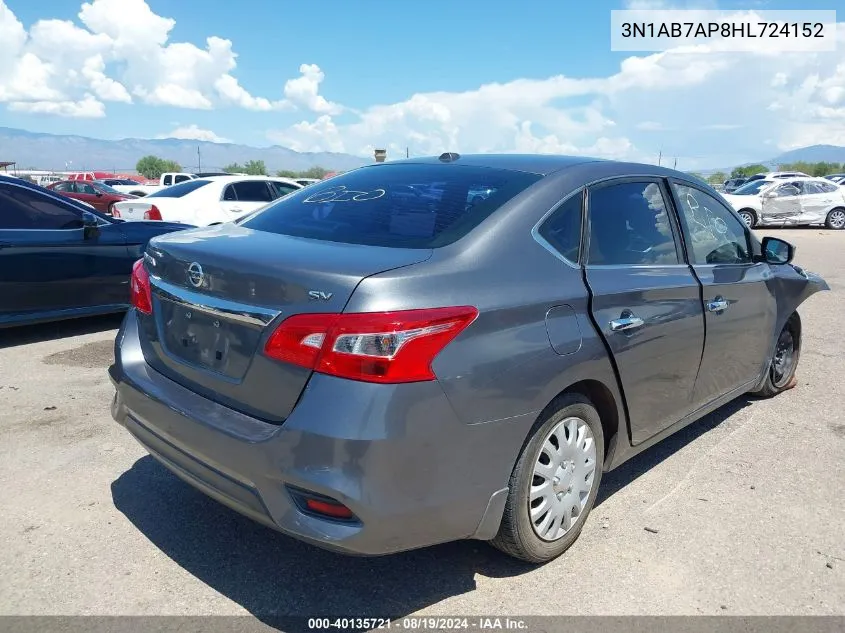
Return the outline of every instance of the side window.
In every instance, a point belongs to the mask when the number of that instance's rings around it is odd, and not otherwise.
[[[835,184],[827,182],[825,183],[816,183],[824,193],[833,193],[839,191],[840,188]]]
[[[260,180],[256,181],[244,181],[235,183],[231,186],[234,188],[238,200],[242,201],[259,202],[269,202],[273,200],[270,190],[265,181]]]
[[[626,182],[597,188],[589,191],[589,244],[588,263],[592,265],[670,265],[680,263],[676,244],[666,204],[659,184],[652,182]]]
[[[60,230],[79,229],[83,227],[83,222],[80,214],[73,210],[42,194],[22,187],[0,184],[0,229],[21,229]]]
[[[188,176],[182,175],[178,175],[174,177],[175,181],[175,183],[178,183],[186,181],[190,179]]]
[[[776,187],[774,190],[775,197],[781,198],[786,197],[791,197],[804,194],[804,188],[801,182],[785,182]]]
[[[163,179],[162,185],[165,186],[169,186],[173,184],[173,179],[172,175],[165,175]]]
[[[91,195],[96,195],[97,191],[91,184],[83,183],[77,183],[77,189],[79,193]]]
[[[715,198],[700,190],[684,185],[672,184],[679,202],[681,219],[689,239],[689,256],[692,264],[742,264],[751,263],[752,259],[748,237],[744,223]]]
[[[237,201],[237,196],[234,189],[233,185],[227,185],[224,190],[222,201]]]
[[[271,181],[270,184],[273,194],[274,198],[282,197],[300,189],[298,188],[286,183]]]
[[[825,189],[820,183],[812,182],[806,182],[804,185],[804,191],[806,195],[822,194],[826,193]]]
[[[54,191],[61,192],[68,192],[72,191],[72,183],[58,183],[53,189]]]
[[[575,265],[579,262],[582,221],[582,206],[583,196],[580,192],[567,200],[543,223],[538,232],[541,237],[564,258]]]

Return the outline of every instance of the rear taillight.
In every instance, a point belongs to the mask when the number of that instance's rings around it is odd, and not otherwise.
[[[476,307],[463,306],[404,311],[373,313],[328,314],[324,313],[295,315],[284,320],[273,333],[265,346],[265,354],[272,358],[338,377],[377,383],[399,383],[434,380],[436,377],[431,367],[433,360],[458,334],[471,324],[478,314]]]
[[[144,260],[140,259],[133,264],[130,286],[131,300],[131,305],[140,311],[146,314],[151,314],[152,310],[151,289],[149,275],[144,265]]]
[[[121,216],[120,211],[116,207],[112,207],[111,211],[112,217],[116,218],[120,218]]]
[[[151,205],[149,209],[144,212],[144,220],[154,220],[161,221],[162,217],[160,211],[155,205]]]

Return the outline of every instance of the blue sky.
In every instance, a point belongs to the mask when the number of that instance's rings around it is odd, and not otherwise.
[[[0,70],[0,126],[107,138],[177,136],[218,139],[254,145],[284,144],[299,150],[335,150],[364,155],[372,145],[410,146],[415,154],[439,151],[561,151],[645,159],[662,150],[698,167],[771,156],[781,149],[823,141],[845,143],[845,48],[845,36],[837,52],[823,55],[795,54],[783,59],[746,53],[679,56],[610,52],[610,10],[636,6],[730,10],[796,8],[794,3],[777,0],[577,3],[527,0],[522,2],[430,0],[425,3],[331,0],[320,5],[263,0],[228,3],[191,0],[91,0],[84,20],[81,0],[0,0]],[[567,87],[570,80],[626,83],[621,68],[633,58],[644,58],[643,86]],[[203,56],[209,36],[231,41],[231,50],[213,53],[206,69],[187,70],[177,64],[181,54]],[[147,64],[174,42],[192,47]],[[841,1],[813,0],[806,9],[836,9]],[[27,79],[13,76],[8,59],[27,67]],[[238,88],[220,92],[219,76],[227,75]],[[807,95],[806,77],[816,77],[817,95]],[[700,68],[701,79],[683,74],[686,65]],[[71,21],[74,26],[51,23],[39,31],[38,22],[47,20]],[[286,94],[286,81],[304,78]]]

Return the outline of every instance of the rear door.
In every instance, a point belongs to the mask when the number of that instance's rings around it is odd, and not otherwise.
[[[833,183],[820,181],[805,181],[805,188],[806,194],[802,199],[802,214],[801,219],[803,223],[810,224],[824,223],[830,210],[838,206],[843,206],[844,199],[840,188]]]
[[[664,183],[659,179],[635,178],[615,180],[590,188],[588,192],[588,218],[585,275],[592,296],[591,311],[595,324],[607,343],[621,380],[629,411],[632,442],[638,444],[675,423],[693,410],[693,392],[704,345],[704,321],[699,282],[683,259],[678,230],[668,204],[669,196]]]
[[[275,191],[271,189],[268,181],[262,180],[245,180],[229,184],[224,190],[221,205],[225,212],[228,221],[234,220],[255,210],[267,204],[277,198]]]
[[[706,343],[698,378],[696,382],[694,400],[697,407],[757,380],[768,358],[777,312],[776,300],[767,285],[775,280],[768,264],[753,261],[749,230],[735,214],[709,193],[686,183],[673,182],[672,187],[682,224],[690,263],[702,285],[706,324]]]

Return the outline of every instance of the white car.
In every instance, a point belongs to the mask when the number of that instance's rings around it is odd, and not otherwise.
[[[824,224],[827,228],[839,230],[845,228],[845,189],[823,178],[799,177],[790,179],[770,178],[749,182],[730,194],[722,195],[739,214],[749,227]]]
[[[165,188],[140,199],[115,203],[112,208],[114,217],[129,221],[160,220],[200,226],[230,222],[250,213],[279,198],[302,188],[297,182],[286,178],[259,176],[235,176],[231,175],[193,179]]]

